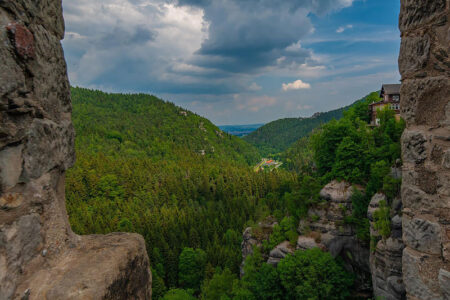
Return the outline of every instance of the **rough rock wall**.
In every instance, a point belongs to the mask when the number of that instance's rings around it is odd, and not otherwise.
[[[402,33],[401,51],[399,59],[399,67],[402,77],[401,99],[402,115],[408,126],[402,138],[402,155],[404,166],[403,174],[402,199],[404,208],[402,217],[404,250],[402,259],[403,267],[403,277],[408,299],[450,299],[450,56],[450,0],[401,0],[400,29]]]
[[[64,188],[65,170],[74,163],[74,130],[72,126],[70,92],[63,52],[60,42],[64,35],[61,0],[0,0],[0,299],[129,299],[149,299],[151,295],[151,276],[144,242],[141,236],[134,234],[113,234],[105,236],[77,236],[71,231],[66,214]]]
[[[402,220],[400,216],[401,204],[400,199],[396,199],[390,204],[391,218],[391,232],[390,236],[386,238],[382,238],[380,233],[376,229],[374,225],[375,222],[374,217],[375,212],[380,208],[380,202],[384,201],[389,204],[387,197],[383,194],[379,193],[373,196],[370,202],[368,210],[368,218],[370,221],[370,231],[372,242],[370,254],[370,266],[372,275],[373,295],[377,298],[388,300],[401,300],[406,298],[405,289],[402,276],[402,254],[404,247],[402,236]]]
[[[352,225],[346,223],[345,218],[352,215],[352,203],[353,187],[351,184],[334,180],[325,186],[320,192],[320,196],[325,202],[313,208],[308,211],[308,215],[314,218],[301,220],[298,229],[300,236],[297,242],[297,249],[306,249],[314,247],[318,247],[329,252],[334,257],[341,257],[347,270],[356,274],[355,292],[360,293],[360,296],[368,296],[371,291],[370,279],[371,277],[369,259],[369,246],[361,243],[358,239],[355,231]]]

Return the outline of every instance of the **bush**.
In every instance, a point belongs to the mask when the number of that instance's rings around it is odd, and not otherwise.
[[[304,251],[298,251],[280,261],[277,268],[282,287],[284,288],[285,294],[284,299],[346,299],[350,296],[349,289],[353,283],[353,279],[333,258],[330,253],[324,252],[316,248]]]
[[[237,276],[231,272],[228,268],[225,268],[223,272],[216,272],[211,280],[205,282],[202,288],[201,299],[207,300],[230,299],[232,296],[233,284],[237,278]]]
[[[380,234],[383,238],[387,238],[390,236],[391,230],[390,209],[387,205],[386,201],[382,200],[379,204],[379,208],[374,212],[374,227]]]
[[[197,299],[188,292],[182,289],[171,289],[166,293],[162,299],[165,300],[194,300]]]
[[[200,285],[204,278],[205,269],[206,263],[206,253],[200,249],[184,248],[179,257],[179,286],[188,289],[192,289],[196,292],[200,291]]]

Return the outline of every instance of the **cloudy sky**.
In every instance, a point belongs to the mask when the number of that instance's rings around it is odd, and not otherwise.
[[[370,92],[379,89],[382,83],[398,83],[397,59],[400,41],[397,25],[400,1],[390,0],[95,0],[63,0],[66,25],[66,36],[63,43],[72,85],[99,89],[111,92],[143,92],[153,94],[194,111],[220,125],[262,123],[285,117],[309,116],[318,111],[327,111],[349,104]]]

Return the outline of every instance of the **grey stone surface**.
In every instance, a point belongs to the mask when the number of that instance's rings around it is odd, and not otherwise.
[[[410,247],[415,250],[425,253],[434,254],[440,254],[441,250],[441,229],[439,224],[434,222],[418,218],[409,219],[405,217],[403,220],[403,239],[406,245]]]
[[[279,262],[289,254],[292,254],[294,251],[293,247],[291,246],[289,241],[284,241],[278,245],[272,250],[270,252],[269,257],[267,261],[268,264],[276,266]]]
[[[353,188],[351,184],[344,181],[340,181],[334,180],[328,184],[320,191],[320,195],[323,199],[334,202],[351,202],[351,197],[353,193]]]
[[[450,2],[446,0],[401,0],[401,11],[399,20],[402,39],[399,61],[399,67],[402,78],[401,99],[401,113],[408,127],[402,137],[402,148],[403,170],[402,193],[403,207],[402,211],[403,225],[403,240],[405,244],[402,259],[403,279],[408,299],[448,299],[448,282],[444,277],[450,270],[448,247],[450,237],[448,225],[450,224],[450,173],[446,165],[446,156],[450,148],[450,62],[449,58],[450,48]]]
[[[450,272],[446,270],[442,269],[440,269],[439,274],[439,283],[441,288],[441,292],[445,300],[446,299],[450,299]]]
[[[23,299],[149,299],[151,295],[151,277],[144,239],[136,234],[112,234],[105,236],[77,236],[70,230],[65,205],[65,172],[74,162],[74,131],[71,120],[70,89],[63,52],[60,42],[64,35],[61,0],[24,0],[0,1],[0,300]]]

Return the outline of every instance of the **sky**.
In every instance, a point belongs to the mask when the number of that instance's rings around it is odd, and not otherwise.
[[[307,117],[317,112],[327,111],[347,105],[373,91],[379,90],[382,83],[399,83],[397,62],[401,36],[397,28],[400,1],[396,0],[95,0],[63,0],[66,33],[63,45],[68,66],[69,79],[72,85],[112,92],[133,93],[138,92],[149,93],[193,111],[209,119],[218,125],[264,123],[285,117]]]

